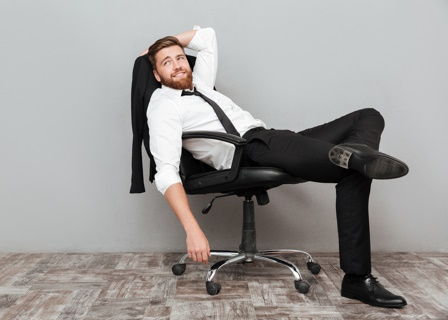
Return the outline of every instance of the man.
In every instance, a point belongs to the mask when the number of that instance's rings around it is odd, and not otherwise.
[[[157,41],[143,54],[147,54],[153,68],[154,77],[163,85],[153,93],[147,112],[151,152],[155,160],[157,171],[155,178],[157,189],[163,193],[185,230],[188,253],[192,260],[207,263],[210,253],[208,241],[190,210],[179,174],[181,147],[186,148],[198,159],[219,170],[230,168],[234,150],[232,146],[223,142],[199,139],[189,140],[182,143],[182,132],[198,130],[227,131],[209,100],[216,102],[230,121],[231,130],[249,140],[245,150],[246,156],[253,165],[279,167],[293,175],[310,181],[330,183],[337,183],[337,214],[341,267],[346,274],[342,283],[341,295],[345,297],[358,299],[369,304],[384,307],[401,307],[406,305],[406,300],[387,291],[371,274],[370,245],[368,203],[372,179],[391,179],[407,175],[408,167],[401,161],[378,151],[384,120],[375,109],[365,109],[354,112],[326,124],[296,133],[288,130],[267,130],[264,123],[243,110],[227,97],[213,90],[217,71],[218,56],[215,32],[210,28],[196,28],[173,37],[166,37]],[[184,47],[198,51],[195,68],[191,70],[184,52]]]

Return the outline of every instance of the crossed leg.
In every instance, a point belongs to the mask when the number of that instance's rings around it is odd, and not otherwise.
[[[341,168],[331,163],[328,157],[329,152],[335,145],[348,142],[365,144],[377,150],[379,146],[381,134],[384,128],[384,120],[380,113],[373,109],[363,109],[351,113],[328,123],[298,132],[286,130],[267,130],[251,135],[251,141],[246,148],[246,155],[259,166],[268,166],[279,167],[293,175],[310,181],[328,183],[336,183],[336,209],[337,217],[341,268],[347,273],[365,274],[371,272],[369,220],[368,206],[371,184],[372,180],[353,170]]]

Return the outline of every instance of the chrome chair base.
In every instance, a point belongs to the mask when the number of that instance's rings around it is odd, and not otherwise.
[[[308,259],[307,268],[314,274],[319,273],[321,268],[308,253],[303,251],[290,249],[280,249],[276,250],[264,250],[254,253],[247,253],[235,251],[215,250],[211,251],[211,256],[217,256],[226,257],[228,258],[217,262],[211,266],[207,273],[206,280],[206,284],[207,292],[212,295],[219,293],[221,286],[216,282],[214,280],[219,269],[225,266],[241,262],[252,262],[253,260],[257,260],[280,264],[285,266],[292,272],[296,289],[301,293],[307,293],[310,287],[307,281],[303,280],[300,272],[297,266],[288,260],[276,257],[279,254],[294,254],[298,253],[306,255]],[[176,275],[180,275],[186,270],[185,261],[188,257],[188,253],[181,258],[181,259],[177,265],[173,266],[173,273]]]
[[[280,264],[286,266],[293,273],[295,288],[301,293],[307,293],[310,287],[309,283],[303,280],[298,267],[291,262],[287,260],[276,257],[279,254],[294,254],[298,253],[306,255],[308,259],[307,268],[314,274],[319,273],[321,268],[308,253],[303,251],[290,249],[266,250],[259,251],[256,247],[256,233],[255,226],[254,203],[252,199],[253,194],[245,195],[245,200],[243,203],[243,215],[242,238],[241,243],[239,247],[239,251],[231,251],[217,250],[211,251],[211,256],[222,256],[228,258],[214,264],[209,270],[206,279],[206,286],[207,292],[211,295],[216,295],[221,289],[220,284],[214,281],[217,271],[227,265],[244,261],[249,262],[254,260],[258,260]],[[174,265],[172,270],[175,275],[182,275],[186,268],[185,261],[188,257],[188,253],[181,258],[178,264]],[[258,192],[257,199],[261,198],[261,205],[267,204],[269,200],[266,192]]]

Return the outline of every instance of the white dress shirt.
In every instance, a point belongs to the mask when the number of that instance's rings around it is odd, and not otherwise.
[[[226,132],[213,109],[205,100],[198,96],[181,96],[182,91],[163,86],[152,94],[147,112],[150,140],[150,149],[155,160],[157,172],[155,176],[156,187],[163,194],[172,185],[181,181],[179,174],[179,166],[182,147],[189,151],[195,158],[204,162],[218,170],[227,169],[231,167],[234,151],[234,146],[225,142],[208,139],[191,139],[182,141],[181,137],[183,132],[196,131],[200,130]],[[214,101],[220,106],[231,121],[242,137],[249,130],[256,127],[266,127],[262,121],[255,119],[247,112],[243,110],[227,97],[213,89],[216,77],[218,61],[217,43],[215,33],[212,28],[204,28],[197,31],[187,48],[198,51],[196,62],[193,71],[193,84],[199,91]]]

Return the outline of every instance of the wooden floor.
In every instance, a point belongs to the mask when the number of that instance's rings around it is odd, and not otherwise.
[[[296,292],[291,272],[282,266],[263,263],[240,264],[221,269],[215,279],[222,284],[222,291],[216,296],[209,296],[205,289],[206,265],[187,263],[187,270],[180,278],[171,274],[171,266],[183,254],[175,253],[43,254],[0,253],[0,320],[29,320],[34,319],[51,320],[83,319],[87,320],[112,319],[322,319],[448,319],[448,254],[381,253],[373,255],[374,273],[385,287],[407,299],[409,305],[401,309],[387,309],[372,307],[340,296],[340,287],[343,274],[340,269],[337,254],[314,254],[314,259],[323,266],[319,275],[312,275],[306,268],[306,259],[296,256],[286,257],[300,266],[303,276],[311,285],[311,291],[306,295]],[[213,256],[212,262],[220,259]]]

